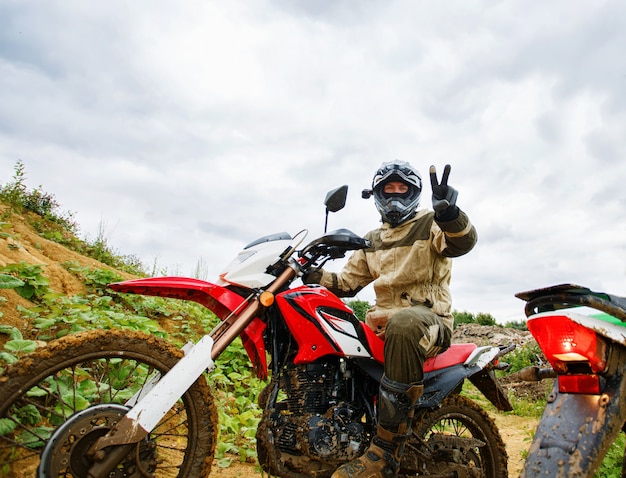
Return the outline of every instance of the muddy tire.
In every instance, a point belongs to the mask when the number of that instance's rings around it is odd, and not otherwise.
[[[157,372],[162,375],[172,368],[184,354],[167,341],[141,332],[114,330],[95,330],[67,336],[51,342],[8,367],[0,377],[0,464],[0,476],[33,476],[40,463],[40,455],[44,446],[54,431],[79,411],[84,411],[99,404],[118,404],[117,409],[138,392]],[[206,477],[210,471],[217,434],[217,415],[213,399],[204,377],[200,377],[165,416],[157,426],[115,472],[115,476],[130,476],[134,470],[149,468],[155,477]],[[63,448],[64,463],[55,463],[54,469],[64,470],[49,476],[71,476],[81,478],[84,467],[84,452],[76,443],[82,440],[79,434],[72,432]]]
[[[419,467],[421,473],[430,474],[458,473],[463,476],[474,476],[488,478],[507,478],[508,474],[507,465],[508,459],[504,443],[494,422],[484,410],[470,399],[457,395],[453,395],[445,398],[439,408],[421,413],[413,425],[413,436],[407,444],[403,458],[401,474],[412,477]],[[426,447],[430,452],[427,459],[422,452]],[[467,440],[458,440],[459,437]]]

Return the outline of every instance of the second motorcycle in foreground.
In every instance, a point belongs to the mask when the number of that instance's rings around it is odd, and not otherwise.
[[[552,367],[547,369],[532,367],[521,371],[527,380],[540,380],[548,377],[557,378],[533,439],[522,473],[522,477],[591,477],[601,464],[610,446],[626,424],[626,298],[594,291],[577,285],[564,284],[556,286],[520,293],[516,296],[527,302],[525,310],[528,317],[527,326]],[[626,477],[626,460],[621,474]]]

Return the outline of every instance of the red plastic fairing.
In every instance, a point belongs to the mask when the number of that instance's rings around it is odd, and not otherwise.
[[[469,343],[467,344],[453,344],[444,352],[434,357],[427,359],[424,363],[424,371],[425,373],[464,363],[470,355],[477,347],[474,343]]]
[[[330,341],[319,324],[317,316],[318,309],[336,310],[352,316],[352,311],[338,298],[328,290],[322,287],[301,286],[276,295],[276,301],[290,330],[299,346],[298,352],[294,360],[295,364],[308,363],[327,355],[342,355],[343,353],[337,345]]]
[[[219,319],[224,320],[234,310],[244,302],[244,298],[225,287],[208,282],[199,279],[172,276],[168,277],[156,277],[131,280],[110,284],[110,288],[116,292],[171,298],[194,301],[204,306],[213,312]],[[263,332],[266,326],[260,319],[255,318],[240,335],[244,346],[252,362],[256,375],[263,379],[267,378],[267,364],[265,347],[263,339]]]
[[[326,289],[321,287],[302,286],[285,292],[276,296],[277,303],[299,347],[298,352],[294,360],[295,363],[308,363],[326,355],[342,355],[342,351],[324,333],[319,325],[318,310],[333,310],[351,315],[352,311],[338,298]],[[445,352],[425,361],[424,371],[428,372],[463,363],[477,347],[475,344],[453,344]],[[376,335],[374,331],[363,322],[359,322],[369,350],[375,360],[384,363],[384,341]],[[358,319],[354,318],[355,324]]]
[[[366,323],[362,322],[362,329],[364,330],[370,350],[374,359],[381,363],[385,362],[384,361],[384,340],[379,337]]]
[[[262,380],[266,380],[268,376],[267,359],[264,338],[263,340],[263,335],[266,328],[266,323],[256,317],[242,332],[240,335],[242,343],[250,358],[256,375]]]

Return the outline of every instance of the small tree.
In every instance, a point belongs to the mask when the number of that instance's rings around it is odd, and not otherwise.
[[[488,326],[492,326],[497,325],[497,323],[495,319],[491,314],[487,313],[482,313],[481,311],[476,317],[476,321],[479,325]]]
[[[457,325],[459,324],[474,323],[485,326],[489,326],[498,325],[495,319],[490,313],[479,313],[476,315],[472,313],[465,311],[461,312],[457,311],[453,311],[452,314],[454,318],[454,324]]]
[[[454,325],[469,323],[474,323],[475,319],[474,314],[471,313],[466,311],[461,312],[456,310],[452,312],[452,314],[454,318]]]
[[[12,181],[6,184],[0,188],[0,197],[10,205],[16,212],[22,212],[24,205],[24,198],[26,194],[26,187],[25,182],[26,178],[25,167],[22,161],[18,160],[14,168],[14,173]]]

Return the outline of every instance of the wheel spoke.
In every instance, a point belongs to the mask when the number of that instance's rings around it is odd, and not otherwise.
[[[446,397],[439,408],[421,412],[413,426],[413,436],[409,442],[402,460],[403,474],[410,475],[419,472],[438,475],[455,474],[471,476],[481,476],[487,478],[507,478],[507,457],[504,444],[494,422],[485,411],[468,398],[456,395]]]
[[[46,476],[71,476],[81,478],[89,467],[86,450],[114,424],[104,415],[100,418],[100,407],[114,405],[125,412],[124,404],[146,386],[153,377],[167,372],[179,359],[180,353],[171,345],[144,334],[135,335],[116,331],[99,331],[64,337],[40,352],[36,351],[23,364],[18,361],[10,371],[11,379],[0,386],[0,462],[14,472],[18,463],[25,476],[35,476],[42,449],[47,460],[43,466],[55,471]],[[113,474],[117,477],[134,476],[137,472],[151,474],[157,478],[203,476],[209,468],[217,431],[216,415],[211,395],[204,381],[195,384],[143,441],[139,442],[134,452],[123,460]],[[56,430],[60,430],[52,447],[43,447]],[[110,334],[120,335],[116,342],[111,340]],[[75,431],[72,420],[81,420]],[[59,428],[69,420],[73,425]]]

